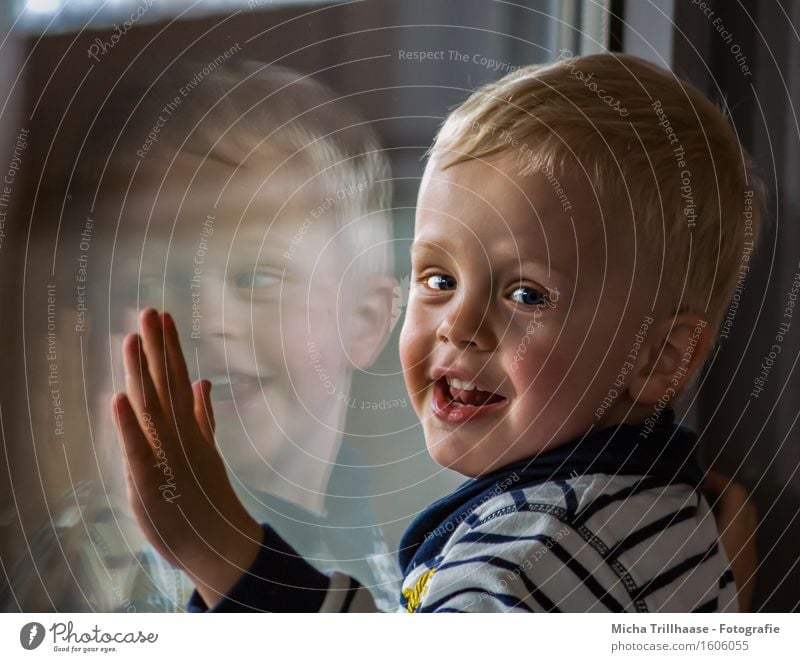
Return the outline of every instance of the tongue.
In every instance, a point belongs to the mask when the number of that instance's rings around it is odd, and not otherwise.
[[[466,405],[479,406],[490,404],[501,401],[503,397],[496,394],[477,389],[467,390],[463,390],[451,387],[451,393],[454,400]]]

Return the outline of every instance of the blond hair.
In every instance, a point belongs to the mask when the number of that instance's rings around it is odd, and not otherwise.
[[[607,219],[617,217],[607,207],[622,211],[621,204],[633,215],[636,245],[645,260],[663,260],[662,280],[668,296],[675,297],[675,312],[690,311],[704,317],[715,334],[762,231],[762,186],[752,173],[751,159],[738,142],[733,128],[719,109],[696,89],[668,71],[639,58],[621,53],[562,58],[552,64],[527,66],[477,90],[446,119],[437,136],[431,151],[447,154],[446,168],[468,159],[483,158],[517,152],[521,173],[543,172],[551,178],[571,167],[583,169],[598,192]]]
[[[98,132],[118,135],[111,162],[104,168],[98,159],[83,168],[83,176],[95,183],[102,181],[101,193],[123,194],[138,156],[138,177],[161,180],[175,163],[188,156],[194,161],[209,160],[227,165],[232,169],[258,173],[268,188],[272,177],[288,175],[290,195],[307,207],[307,222],[335,222],[331,230],[347,247],[358,275],[390,273],[392,268],[391,175],[388,159],[374,131],[347,99],[340,97],[319,81],[290,69],[250,60],[234,60],[207,64],[185,61],[174,63],[149,87],[144,83],[118,94],[116,104],[105,109]]]

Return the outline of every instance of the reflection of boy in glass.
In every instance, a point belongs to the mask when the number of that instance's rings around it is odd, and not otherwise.
[[[136,112],[122,139],[129,152],[114,154],[99,190],[97,218],[120,219],[109,283],[109,350],[116,355],[123,335],[143,305],[165,306],[173,310],[188,350],[193,376],[212,381],[218,441],[241,499],[255,517],[269,521],[306,556],[325,568],[340,568],[372,585],[392,580],[396,571],[392,556],[379,534],[366,499],[371,494],[367,470],[342,438],[352,371],[372,364],[390,331],[393,284],[390,273],[389,169],[373,133],[322,85],[283,69],[247,64],[217,69],[166,114],[164,109],[194,75],[190,68],[168,72]],[[83,567],[80,593],[55,604],[58,609],[181,610],[192,587],[152,552],[135,552],[140,537],[122,506],[89,485],[81,487],[81,499],[69,494],[53,512],[76,512],[70,522],[87,522],[89,539],[71,565]],[[121,361],[115,356],[107,389],[119,388]],[[129,190],[124,168],[135,158],[140,159]],[[157,140],[147,144],[148,126],[161,119]],[[93,436],[113,444],[111,429],[102,429]],[[396,588],[385,585],[387,599]]]

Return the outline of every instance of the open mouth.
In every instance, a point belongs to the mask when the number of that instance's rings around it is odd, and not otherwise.
[[[434,382],[433,390],[432,407],[434,415],[441,420],[453,423],[461,423],[481,415],[493,413],[507,404],[507,398],[496,393],[479,389],[472,383],[451,377],[443,376]]]

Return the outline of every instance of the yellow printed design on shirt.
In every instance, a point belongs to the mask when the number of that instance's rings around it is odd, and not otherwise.
[[[421,604],[422,598],[428,591],[428,584],[433,575],[436,571],[436,568],[431,568],[420,576],[413,588],[403,589],[402,593],[407,600],[407,611],[410,613],[418,611]]]

